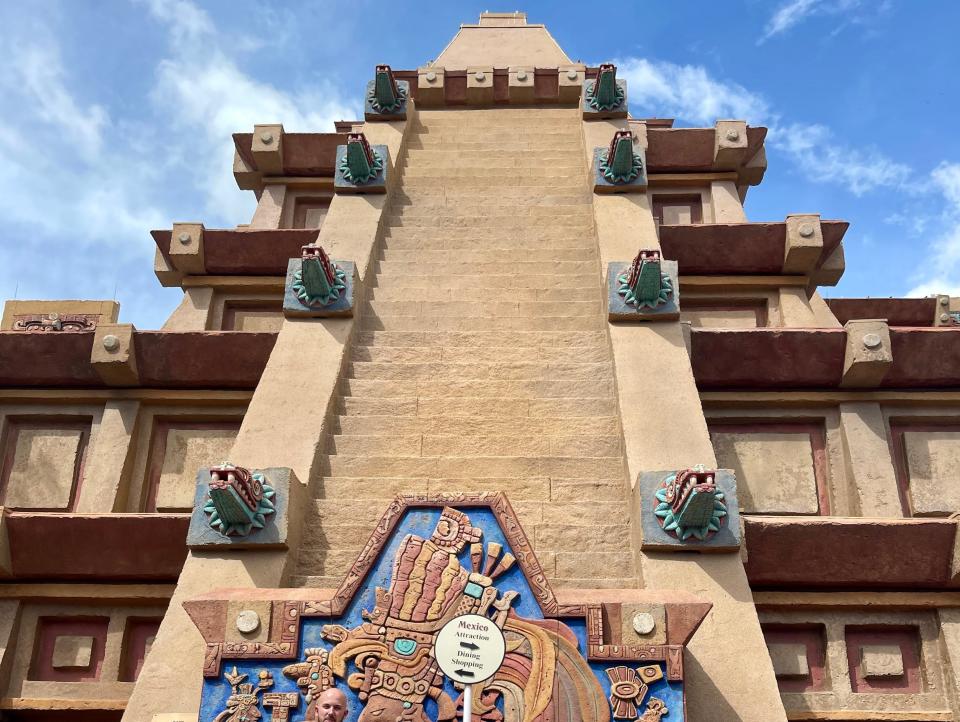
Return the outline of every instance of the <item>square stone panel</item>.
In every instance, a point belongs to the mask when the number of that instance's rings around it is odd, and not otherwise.
[[[91,636],[62,635],[57,637],[54,642],[52,658],[52,666],[56,669],[86,669],[90,667],[95,639]]]
[[[12,460],[7,460],[9,470],[6,481],[5,505],[11,508],[65,510],[69,509],[83,445],[85,431],[79,428],[15,428],[15,443]]]
[[[753,308],[745,307],[743,308],[706,308],[687,310],[681,309],[681,322],[690,322],[693,328],[758,328],[757,313]]]
[[[905,431],[903,435],[910,500],[913,513],[919,515],[946,515],[960,511],[960,475],[956,474],[960,466],[960,430],[945,430],[941,431]]]
[[[862,676],[866,679],[897,677],[901,677],[904,673],[903,659],[901,650],[898,645],[865,645],[860,648],[861,664],[860,668]]]
[[[736,474],[741,511],[747,513],[818,514],[819,507],[816,477],[810,435],[806,433],[782,432],[728,432],[720,430],[710,433],[719,466],[732,468]]]
[[[799,642],[795,643],[782,643],[774,642],[768,644],[768,649],[773,665],[775,674],[778,678],[793,677],[807,677],[810,671],[807,656],[807,649],[805,644]]]
[[[278,308],[274,310],[268,309],[248,308],[238,307],[232,310],[232,326],[230,330],[252,332],[279,332],[284,320],[282,310]]]
[[[226,461],[237,434],[237,428],[173,428],[166,429],[165,446],[156,494],[156,511],[191,511],[194,501],[197,469]]]

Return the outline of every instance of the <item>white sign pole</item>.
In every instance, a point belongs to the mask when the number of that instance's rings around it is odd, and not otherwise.
[[[467,683],[464,687],[463,702],[463,722],[471,722],[472,708],[472,684]]]

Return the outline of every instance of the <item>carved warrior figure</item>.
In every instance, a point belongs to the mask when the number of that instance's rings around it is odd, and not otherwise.
[[[345,180],[357,185],[368,182],[373,179],[383,170],[384,160],[380,153],[370,145],[363,133],[349,133],[346,148],[346,152],[340,164],[339,168]]]
[[[225,672],[224,676],[230,685],[232,691],[226,702],[226,709],[221,712],[214,718],[213,722],[253,722],[260,719],[264,716],[259,708],[259,695],[273,686],[274,682],[271,673],[265,670],[260,671],[257,686],[245,682],[247,675],[238,673],[235,666],[231,672]]]
[[[614,135],[606,151],[600,155],[599,162],[600,172],[607,181],[614,184],[625,184],[637,178],[643,170],[643,160],[639,154],[634,152],[634,137],[631,130],[617,130]]]
[[[633,260],[628,272],[618,276],[618,292],[627,304],[639,308],[654,308],[667,302],[673,292],[672,283],[668,274],[661,272],[661,256],[658,250],[641,250]]]
[[[727,514],[724,496],[715,483],[716,473],[700,465],[694,468],[680,471],[665,478],[655,495],[656,501],[655,513],[662,528],[684,542],[691,537],[704,541],[719,530]]]
[[[210,469],[209,498],[203,509],[209,516],[209,524],[226,536],[245,536],[254,528],[263,528],[266,516],[274,513],[273,499],[275,492],[262,473],[254,472],[225,462],[219,466]]]
[[[604,111],[618,108],[624,101],[624,90],[616,83],[616,66],[609,63],[599,65],[597,79],[586,87],[588,105],[593,109]]]
[[[389,65],[376,65],[375,81],[369,95],[371,105],[376,112],[386,114],[393,113],[401,108],[406,100],[406,89],[397,83]]]
[[[301,247],[301,269],[293,274],[292,288],[299,301],[304,305],[310,307],[327,306],[337,301],[346,287],[346,274],[342,269],[331,261],[322,247],[318,244],[309,244]]]
[[[329,656],[327,650],[320,648],[308,648],[304,650],[305,661],[285,666],[282,671],[285,676],[294,678],[307,706],[305,719],[312,720],[316,715],[316,707],[318,699],[323,692],[334,687],[333,676],[328,663]]]
[[[474,709],[485,722],[500,722],[493,713],[498,695],[503,697],[508,722],[546,722],[550,720],[609,722],[609,708],[598,681],[579,652],[575,635],[562,623],[523,619],[510,611],[517,593],[511,590],[501,594],[492,582],[512,567],[516,559],[494,542],[483,548],[480,529],[472,526],[467,514],[445,507],[430,539],[408,534],[402,541],[394,560],[389,590],[377,587],[375,609],[363,612],[364,622],[351,630],[338,625],[324,625],[321,636],[335,643],[327,661],[332,674],[345,679],[365,705],[358,722],[429,722],[424,707],[429,698],[437,704],[437,721],[447,722],[457,717],[457,706],[443,689],[444,679],[432,654],[438,630],[453,617],[468,613],[489,616],[505,635],[507,655],[499,671],[475,690]],[[469,546],[472,572],[462,566],[457,556]],[[357,672],[347,673],[351,661]]]

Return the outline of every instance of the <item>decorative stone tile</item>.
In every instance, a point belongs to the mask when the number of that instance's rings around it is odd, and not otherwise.
[[[410,82],[403,80],[394,80],[389,66],[377,66],[376,77],[369,81],[366,87],[365,98],[365,112],[364,117],[366,121],[383,121],[406,120],[408,100],[410,96]],[[384,107],[377,98],[378,83],[391,82],[395,83],[396,91],[396,103],[394,107]]]
[[[299,258],[291,258],[288,262],[283,303],[283,312],[285,317],[296,318],[352,317],[354,308],[354,289],[358,281],[357,271],[354,263],[350,261],[332,261],[345,272],[345,287],[337,300],[327,306],[308,306],[301,302],[294,291],[294,277],[301,269],[303,260]]]
[[[919,664],[919,629],[915,627],[887,626],[852,626],[845,627],[845,639],[851,687],[854,693],[903,694],[920,692],[921,687],[921,674]]]
[[[762,629],[767,648],[770,655],[780,692],[800,693],[826,690],[829,686],[825,663],[826,657],[825,632],[822,625],[816,624],[805,623],[801,624],[763,624]]]
[[[99,680],[105,652],[109,619],[105,617],[56,617],[39,617],[33,648],[34,650],[27,678],[33,681],[76,682]]]
[[[719,522],[719,531],[710,532],[703,541],[692,536],[683,541],[663,528],[655,512],[662,501],[657,498],[666,481],[676,474],[678,470],[666,470],[640,473],[638,483],[640,498],[640,521],[643,538],[642,545],[643,550],[686,551],[738,551],[740,547],[740,517],[734,473],[728,469],[713,470],[713,476],[716,489],[722,493],[726,512]]]
[[[602,147],[594,147],[592,167],[593,181],[593,192],[598,193],[645,193],[648,187],[645,153],[642,148],[634,146],[634,155],[639,156],[640,162],[639,174],[631,180],[622,182],[610,181],[603,174],[601,164],[609,149]]]
[[[631,262],[612,262],[608,264],[607,273],[608,305],[609,320],[613,322],[660,321],[673,321],[678,319],[680,314],[679,295],[678,265],[676,261],[661,260],[661,272],[667,275],[672,285],[672,291],[667,298],[666,302],[654,308],[641,308],[628,304],[619,292],[620,284],[619,278],[630,271]]]
[[[45,428],[13,422],[10,427],[10,433],[6,453],[14,458],[7,462],[7,473],[4,505],[15,509],[66,510],[70,508],[88,431],[76,426],[59,428],[55,427]]]
[[[389,167],[389,151],[386,145],[377,144],[370,147],[381,157],[382,167],[372,179],[361,183],[354,183],[347,179],[341,167],[347,157],[347,145],[342,145],[337,147],[335,166],[334,188],[337,193],[385,193]]]
[[[211,526],[210,517],[204,509],[209,499],[210,468],[204,467],[196,473],[196,487],[193,511],[187,538],[187,546],[192,549],[215,549],[227,546],[237,548],[288,548],[288,514],[291,493],[298,493],[300,484],[291,470],[285,467],[273,467],[260,470],[274,491],[273,502],[274,512],[265,517],[263,529],[252,529],[246,536],[227,536]]]

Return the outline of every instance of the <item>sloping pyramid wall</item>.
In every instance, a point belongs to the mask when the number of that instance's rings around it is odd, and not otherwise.
[[[328,459],[314,502],[321,525],[307,525],[295,585],[336,586],[356,558],[388,500],[397,493],[503,490],[508,494],[550,580],[557,587],[635,587],[622,440],[606,319],[602,312],[598,253],[578,109],[422,110],[415,119],[400,183],[347,378],[343,381],[339,418],[327,443]]]

